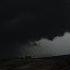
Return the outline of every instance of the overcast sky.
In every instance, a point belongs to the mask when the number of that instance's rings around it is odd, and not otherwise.
[[[1,23],[0,26],[0,33],[1,31],[0,36],[0,57],[15,56],[21,56],[30,55],[36,57],[52,56],[57,55],[69,54],[70,42],[69,44],[70,39],[70,35],[69,33],[65,33],[65,32],[70,31],[70,12],[69,8],[70,10],[69,3],[68,5],[64,5],[64,0],[47,0],[47,2],[42,1],[42,2],[38,0],[39,1],[35,0],[34,2],[30,0],[30,2],[29,0],[28,4],[26,0],[24,4],[23,0],[18,1],[14,0],[10,0],[7,2],[6,0],[6,3],[4,0],[0,6],[0,16],[1,14],[0,19],[1,20],[0,23]],[[36,40],[37,44],[38,45],[33,44]],[[67,0],[65,3],[67,2],[67,4],[69,0]],[[4,1],[5,3],[4,5]],[[63,35],[64,33],[64,37]],[[59,36],[61,37],[58,37]]]

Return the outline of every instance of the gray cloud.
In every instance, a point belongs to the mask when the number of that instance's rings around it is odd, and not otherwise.
[[[43,38],[35,43],[37,43],[37,47],[36,45],[30,45],[30,48],[28,44],[27,46],[26,44],[25,51],[24,53],[23,51],[24,49],[22,49],[23,48],[24,48],[22,44],[22,47],[21,45],[21,51],[19,52],[23,52],[21,53],[24,58],[25,55],[29,55],[36,58],[39,57],[49,57],[53,56],[66,55],[70,54],[70,42],[69,44],[70,40],[70,33],[67,32],[63,35],[65,36],[59,37],[58,36],[53,39],[53,41],[47,39],[43,39]]]

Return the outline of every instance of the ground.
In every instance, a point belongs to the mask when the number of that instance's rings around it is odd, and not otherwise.
[[[17,59],[6,60],[2,60],[0,63],[0,70],[70,70],[70,55],[66,55],[68,56],[59,56],[47,58],[34,58],[29,61],[24,61],[23,57],[22,59],[15,58]]]

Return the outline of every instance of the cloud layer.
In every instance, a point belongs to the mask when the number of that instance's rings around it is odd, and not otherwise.
[[[59,37],[58,36],[53,39],[53,41],[46,39],[42,39],[36,42],[37,43],[36,47],[35,45],[29,45],[31,46],[27,45],[26,46],[24,49],[22,44],[21,48],[21,51],[20,51],[22,55],[20,56],[24,56],[23,57],[27,55],[34,57],[34,58],[45,57],[57,56],[62,55],[66,55],[70,54],[70,42],[69,44],[70,40],[70,33],[67,32],[63,35],[65,36]],[[25,48],[25,53],[24,51]]]

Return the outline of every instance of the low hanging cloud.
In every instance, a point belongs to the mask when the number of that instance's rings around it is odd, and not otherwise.
[[[20,46],[21,47],[19,51],[21,56],[23,57],[26,56],[31,56],[35,58],[44,57],[58,56],[61,55],[66,55],[70,54],[70,42],[69,44],[70,40],[70,33],[66,32],[63,37],[58,37],[58,36],[53,39],[53,41],[46,39],[42,38],[41,40],[37,41],[36,42],[37,45],[33,45],[32,42],[30,45],[26,45],[24,46],[26,47],[22,47],[25,45]]]

